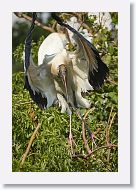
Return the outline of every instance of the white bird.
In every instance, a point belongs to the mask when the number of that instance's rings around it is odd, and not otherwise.
[[[40,47],[38,53],[38,67],[34,63],[32,57],[30,53],[31,48],[30,46],[32,31],[34,27],[34,18],[27,40],[26,38],[25,53],[25,86],[29,92],[32,98],[37,104],[40,108],[48,108],[57,102],[61,108],[61,113],[67,112],[70,116],[70,124],[71,120],[72,109],[75,109],[79,107],[88,108],[90,107],[90,102],[83,97],[82,93],[98,88],[102,85],[108,74],[108,69],[106,65],[101,60],[98,52],[93,45],[89,42],[81,35],[68,25],[62,22],[58,21],[58,17],[52,15],[58,22],[61,26],[59,28],[59,32],[53,33],[49,35],[43,42]],[[69,43],[71,43],[75,49],[74,51],[70,51],[68,47]],[[70,143],[72,138],[71,125],[70,126]]]

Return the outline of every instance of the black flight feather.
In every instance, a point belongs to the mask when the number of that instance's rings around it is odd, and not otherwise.
[[[25,42],[25,67],[26,71],[27,71],[30,64],[30,60],[31,48],[32,37],[32,33],[34,29],[36,17],[36,13],[33,13],[32,23],[27,35]]]
[[[33,91],[29,83],[29,82],[28,78],[27,73],[30,63],[31,46],[32,38],[32,33],[34,29],[36,17],[36,13],[33,13],[33,17],[31,26],[28,32],[25,42],[25,66],[24,64],[25,68],[25,83],[24,88],[26,88],[28,90],[31,97],[34,102],[42,109],[46,107],[47,105],[47,98],[43,97],[42,98],[42,94],[35,91],[35,94]]]
[[[97,71],[95,70],[93,70],[93,72],[89,70],[89,82],[94,89],[97,89],[99,88],[103,85],[105,78],[106,80],[109,74],[109,70],[105,63],[103,63],[103,61],[99,58],[101,57],[95,57],[97,62],[97,67],[98,65]]]

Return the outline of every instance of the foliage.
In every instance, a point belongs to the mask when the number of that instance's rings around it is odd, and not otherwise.
[[[68,143],[69,127],[69,116],[66,114],[60,114],[60,109],[56,107],[52,107],[43,111],[38,108],[32,101],[28,92],[24,88],[24,75],[21,71],[13,74],[13,82],[12,87],[13,91],[12,100],[13,101],[12,108],[12,124],[13,132],[12,136],[13,154],[13,163],[12,168],[14,172],[90,172],[118,172],[118,152],[116,147],[111,149],[100,149],[87,159],[79,158],[81,157],[72,158],[70,154],[70,148]],[[100,90],[90,92],[87,97],[92,104],[91,107],[94,107],[94,111],[88,114],[88,118],[86,123],[88,127],[96,136],[96,142],[98,148],[106,144],[106,131],[110,124],[111,120],[109,116],[112,108],[112,116],[116,114],[110,130],[110,143],[114,144],[118,144],[118,85],[117,87],[118,79],[118,64],[117,34],[117,30],[114,30],[114,38],[112,31],[102,28],[97,31],[97,35],[94,35],[93,42],[101,54],[103,61],[108,65],[110,72],[110,76],[104,85]],[[75,113],[73,113],[72,120],[72,129],[77,148],[79,153],[86,153],[83,143],[82,136],[82,129],[81,122],[78,118]],[[36,126],[34,121],[38,120],[42,125],[33,143],[28,156],[22,168],[20,168],[20,163],[22,156],[24,153],[28,142]],[[33,41],[33,46],[32,51],[35,62],[37,62],[37,52],[40,45],[44,38],[43,36],[39,41],[38,44]],[[23,48],[21,43],[14,52],[14,58],[22,64],[21,60]],[[117,22],[117,15],[113,13],[114,22]],[[83,108],[81,111],[82,114],[87,111]],[[89,145],[92,146],[91,140],[89,140]],[[86,23],[90,22],[88,19]]]

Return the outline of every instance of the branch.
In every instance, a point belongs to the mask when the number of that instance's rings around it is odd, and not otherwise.
[[[116,82],[110,77],[108,77],[107,82],[108,80],[111,84],[115,85],[118,85],[118,82]]]
[[[52,33],[53,32],[55,32],[54,28],[46,26],[40,22],[36,20],[35,23],[35,24],[43,29],[48,31]],[[14,12],[15,15],[20,18],[23,18],[31,22],[32,20],[32,18],[24,13],[20,12]]]
[[[21,167],[22,167],[30,150],[32,144],[35,138],[38,131],[41,126],[40,122],[39,124],[38,122],[37,126],[32,135],[29,142],[25,152],[23,155],[22,160],[20,166]]]
[[[93,150],[90,149],[85,135],[85,122],[87,115],[88,117],[89,112],[94,110],[94,108],[93,108],[89,110],[85,113],[83,119],[82,116],[77,112],[76,112],[79,118],[82,119],[82,134],[85,147],[88,153],[87,155],[79,154],[73,155],[72,158],[81,158],[86,159],[96,152],[101,149],[105,149],[105,148],[109,150],[108,153],[107,161],[109,161],[109,159],[111,148],[115,148],[113,147],[117,148],[118,146],[119,145],[112,144],[108,141],[110,141],[110,136],[109,138],[110,132],[110,130],[115,117],[116,113],[114,113],[112,119],[111,117],[113,109],[113,108],[112,106],[108,121],[109,126],[107,130],[106,131],[106,139],[107,145],[102,146],[97,148]]]
[[[82,120],[82,135],[85,147],[88,153],[88,154],[92,153],[92,151],[89,146],[86,138],[86,134],[84,133],[86,133],[85,124],[85,120]]]
[[[20,164],[21,169],[25,161],[30,150],[32,144],[35,138],[38,133],[39,128],[40,130],[41,124],[42,123],[39,123],[34,111],[31,111],[29,114],[30,118],[31,118],[33,123],[34,123],[36,127],[28,143],[28,145],[25,152],[22,157],[21,163]]]
[[[89,155],[90,154],[92,153],[92,151],[89,146],[88,143],[87,139],[86,138],[86,133],[85,124],[86,118],[90,112],[91,112],[96,108],[91,108],[93,109],[89,109],[84,115],[84,117],[82,117],[80,113],[77,111],[76,112],[76,113],[81,121],[82,121],[82,136],[84,144],[85,147]]]
[[[106,137],[107,145],[110,144],[110,130],[112,126],[112,124],[114,120],[116,113],[114,113],[112,119],[111,117],[111,121],[109,118],[109,123],[110,121],[109,126],[107,129],[106,133]],[[111,109],[111,111],[112,111],[112,110]],[[110,112],[110,114],[111,114],[111,113]]]
[[[86,159],[96,152],[101,149],[106,149],[104,148],[110,149],[116,147],[114,148],[118,148],[118,146],[114,144],[109,144],[111,145],[107,145],[99,147],[95,149],[89,154],[85,155],[81,154],[74,155],[71,157],[76,158],[80,158],[78,157],[85,159]]]
[[[116,113],[113,114],[113,117],[110,116],[112,116],[113,106],[112,106],[109,117],[108,122],[109,127],[107,127],[106,132],[106,140],[107,146],[110,145],[110,130],[115,117]],[[111,149],[108,149],[107,160],[107,161],[109,164],[110,156]]]

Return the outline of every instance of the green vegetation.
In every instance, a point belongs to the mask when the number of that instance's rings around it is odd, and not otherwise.
[[[30,97],[28,92],[24,88],[24,75],[21,71],[13,74],[12,87],[13,92],[12,99],[12,123],[13,161],[12,170],[15,172],[84,172],[118,172],[118,150],[116,146],[110,149],[104,148],[97,150],[91,156],[86,159],[80,157],[72,158],[70,152],[70,148],[68,143],[69,129],[69,116],[66,114],[61,114],[59,107],[52,107],[46,110],[40,110],[33,102]],[[107,130],[110,126],[109,142],[114,145],[118,145],[118,71],[118,57],[117,34],[117,30],[114,31],[114,37],[112,32],[102,28],[101,27],[98,32],[96,25],[93,32],[97,31],[97,35],[94,35],[93,43],[99,50],[102,54],[103,61],[108,65],[110,72],[110,76],[103,86],[100,90],[90,92],[87,96],[91,103],[94,110],[87,115],[86,125],[93,131],[97,138],[95,140],[98,147],[93,147],[95,149],[106,145],[107,141]],[[75,113],[73,113],[72,120],[72,130],[77,147],[77,152],[80,154],[86,154],[86,150],[84,147],[82,136],[82,126],[80,121]],[[20,164],[23,155],[26,149],[27,145],[36,126],[37,121],[41,123],[41,127],[37,134],[36,138],[33,143],[29,153],[22,168]],[[22,42],[17,48],[16,46],[14,53],[14,59],[23,65],[21,58],[23,49]],[[45,37],[39,37],[39,42],[37,43],[33,40],[33,56],[36,63],[38,47]],[[117,22],[117,14],[112,12],[112,18],[115,24]],[[83,114],[88,110],[82,109],[81,112]],[[92,142],[88,140],[90,147],[92,147]],[[92,21],[87,20],[87,24]]]

